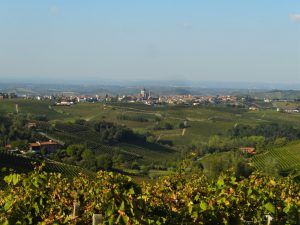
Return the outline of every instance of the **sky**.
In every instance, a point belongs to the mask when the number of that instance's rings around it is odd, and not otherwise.
[[[61,81],[95,83],[107,80],[165,80],[252,82],[300,83],[300,0],[294,0],[209,0],[113,0],[109,1],[99,0],[80,1],[76,0],[17,0],[0,0],[0,80],[33,81]]]

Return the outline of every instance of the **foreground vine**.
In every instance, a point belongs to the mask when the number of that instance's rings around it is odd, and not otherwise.
[[[153,185],[147,184],[138,185],[132,181],[130,177],[108,172],[100,171],[95,179],[91,179],[81,174],[71,181],[56,173],[47,173],[42,171],[42,167],[38,167],[31,174],[22,174],[12,173],[4,179],[8,186],[0,192],[0,224],[92,224],[92,217],[93,213],[103,214],[103,224],[242,224],[246,221],[250,221],[254,224],[263,224],[265,214],[271,215],[277,224],[299,224],[300,206],[300,186],[291,179],[267,177],[257,173],[253,174],[248,178],[237,180],[232,174],[226,173],[215,180],[211,181],[201,174],[186,174],[180,171],[174,175],[162,178]],[[71,216],[74,202],[80,203],[80,216],[76,217]]]

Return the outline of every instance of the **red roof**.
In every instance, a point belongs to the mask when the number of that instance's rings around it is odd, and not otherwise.
[[[47,142],[42,142],[30,143],[30,146],[33,147],[38,147],[48,145],[55,145],[59,144],[53,141],[45,141]]]
[[[33,147],[39,147],[41,145],[38,143],[30,143],[30,146]]]
[[[240,147],[241,150],[250,154],[256,154],[256,152],[255,148],[251,147]]]

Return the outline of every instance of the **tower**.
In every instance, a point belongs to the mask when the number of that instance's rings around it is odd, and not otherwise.
[[[140,94],[143,99],[147,98],[146,97],[146,89],[144,88],[142,88]]]

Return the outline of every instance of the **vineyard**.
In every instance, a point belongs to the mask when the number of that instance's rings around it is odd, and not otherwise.
[[[186,173],[184,169],[180,170],[174,175],[164,177],[153,184],[145,184],[139,185],[133,182],[131,178],[126,176],[102,171],[98,172],[95,178],[91,179],[83,175],[79,175],[71,181],[58,174],[44,172],[44,167],[37,167],[32,173],[26,174],[12,173],[4,178],[8,187],[0,192],[0,223],[8,225],[21,224],[41,224],[45,225],[56,224],[69,224],[88,225],[92,224],[92,214],[100,214],[102,218],[102,224],[183,224],[189,225],[220,224],[234,225],[243,224],[267,224],[265,216],[273,217],[272,224],[286,224],[295,225],[300,223],[300,186],[289,178],[275,178],[261,175],[257,173],[239,181],[229,172],[225,173],[213,180],[209,180],[202,174],[194,174]],[[72,213],[74,202],[80,207],[75,217]]]
[[[134,143],[124,143],[126,142],[115,143],[110,145],[102,143],[101,144],[99,134],[87,126],[79,125],[75,124],[57,123],[54,130],[48,131],[48,135],[55,139],[59,140],[67,144],[83,144],[98,154],[122,154],[125,160],[131,162],[135,160],[144,159],[148,161],[157,160],[163,160],[177,157],[174,150],[161,145],[148,143],[136,140]]]
[[[42,163],[40,160],[13,154],[8,153],[0,152],[0,169],[6,168],[7,169],[6,173],[4,170],[0,174],[0,186],[3,186],[3,181],[2,183],[3,178],[8,172],[11,169],[16,172],[21,173],[27,173],[33,171],[36,165],[40,165]],[[52,161],[46,161],[44,166],[44,170],[48,172],[54,172],[63,174],[64,176],[68,178],[72,178],[76,177],[80,173],[85,173],[91,175],[93,175],[91,173],[84,170],[78,167],[70,165],[60,163]]]
[[[274,167],[280,170],[288,170],[292,169],[300,171],[300,143],[298,142],[283,147],[271,149],[267,151],[266,152],[253,157],[252,162],[256,169],[263,171],[271,167]]]

